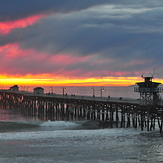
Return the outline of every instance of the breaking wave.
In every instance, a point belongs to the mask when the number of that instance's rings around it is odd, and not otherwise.
[[[74,130],[79,129],[77,130],[84,129],[96,129],[109,128],[109,123],[105,122],[89,121],[49,121],[51,120],[45,121],[34,121],[30,120],[32,121],[0,121],[0,132],[11,132],[28,131],[43,131],[48,130],[46,131],[59,130]]]
[[[19,131],[40,130],[58,130],[69,129],[73,129],[79,126],[81,126],[80,123],[77,123],[69,121],[0,121],[0,132],[12,132]]]

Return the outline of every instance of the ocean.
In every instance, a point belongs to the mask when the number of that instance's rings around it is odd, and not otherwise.
[[[50,93],[63,94],[63,89],[64,87],[64,94],[71,95],[71,94],[76,95],[88,96],[92,96],[93,94],[93,88],[94,90],[94,95],[98,97],[101,97],[101,89],[103,89],[102,93],[102,97],[109,97],[107,96],[114,97],[119,97],[138,98],[140,97],[139,93],[135,92],[134,93],[134,88],[133,86],[125,87],[120,86],[118,87],[107,87],[109,86],[103,87],[88,87],[90,86],[84,87],[76,86],[62,87],[56,86],[57,87],[46,86],[41,88],[45,89],[44,90],[44,93]],[[33,89],[36,87],[24,87],[20,86],[19,89],[23,91],[33,92]],[[4,88],[7,89],[9,88]]]
[[[9,109],[5,110],[1,107],[0,112],[0,163],[29,163],[33,162],[38,163],[139,163],[157,163],[163,162],[163,138],[160,134],[158,128],[152,131],[148,132],[145,130],[143,131],[139,128],[105,128],[103,129],[99,128],[91,129],[86,125],[88,121],[41,121],[38,119],[26,118]],[[131,92],[132,87],[117,88],[113,87],[112,88],[108,88],[103,92],[103,96],[107,96],[122,97],[138,98],[137,93]],[[66,93],[82,95],[90,95],[93,93],[86,87],[72,87],[67,89]],[[99,89],[95,92],[98,97]],[[55,92],[59,94],[59,87],[57,92],[56,88]]]

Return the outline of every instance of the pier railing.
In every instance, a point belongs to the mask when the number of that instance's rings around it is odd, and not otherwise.
[[[66,95],[60,94],[51,93],[37,94],[33,92],[21,91],[16,91],[4,90],[0,90],[0,92],[8,92],[12,93],[21,94],[25,96],[33,96],[46,97],[44,98],[48,97],[53,98],[65,99],[84,100],[102,102],[112,102],[123,103],[138,104],[140,103],[140,99],[129,98],[123,97],[102,97],[86,96],[75,95],[71,94],[73,95],[64,94]]]
[[[134,92],[145,93],[154,93],[163,92],[163,87],[153,88],[146,88],[134,87]]]
[[[97,101],[106,102],[115,102],[126,103],[130,103],[139,104],[140,103],[139,99],[126,98],[118,97],[99,97],[85,96],[73,95],[75,96],[69,95],[65,95],[65,96],[58,94],[52,94],[48,96],[52,96],[56,98],[72,99],[83,100]]]
[[[141,99],[128,98],[124,97],[109,97],[111,96],[105,97],[90,96],[86,96],[74,95],[73,94],[71,95],[67,94],[63,95],[64,94],[49,93],[39,94],[32,92],[23,91],[19,91],[3,90],[1,88],[0,92],[8,92],[12,93],[21,94],[25,96],[33,96],[38,97],[36,96],[43,97],[56,98],[61,99],[84,100],[90,101],[105,102],[123,103],[134,104],[142,104]],[[156,89],[150,90],[154,92],[163,90],[163,88],[158,88]],[[163,102],[162,100],[157,103],[161,106],[163,106]],[[134,91],[139,91],[139,89],[140,88],[136,87],[135,86]],[[151,101],[151,105],[153,102],[154,101]],[[147,88],[146,91],[149,91]]]

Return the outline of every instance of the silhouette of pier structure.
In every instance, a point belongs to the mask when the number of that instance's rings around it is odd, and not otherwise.
[[[19,91],[18,86],[15,85],[8,90],[0,90],[0,104],[3,109],[12,109],[23,115],[28,118],[33,118],[43,120],[60,121],[58,120],[70,121],[87,120],[96,121],[100,122],[101,127],[129,127],[133,126],[134,128],[141,127],[142,131],[145,127],[149,131],[154,130],[157,123],[161,134],[163,127],[163,102],[160,97],[159,92],[163,92],[163,88],[158,87],[160,83],[152,82],[153,77],[144,77],[144,82],[137,83],[138,87],[134,87],[134,91],[140,93],[140,99],[124,98],[103,97],[87,96],[81,96],[62,94],[54,94],[50,93],[45,95],[41,87],[37,87],[32,93],[29,92]]]

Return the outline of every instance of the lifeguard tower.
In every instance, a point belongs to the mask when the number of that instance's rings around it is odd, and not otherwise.
[[[161,97],[159,93],[163,91],[163,88],[157,86],[162,83],[154,82],[152,82],[153,77],[143,77],[142,75],[142,78],[144,78],[144,82],[141,82],[135,83],[139,86],[134,88],[134,92],[139,92],[140,94],[140,104],[143,105],[156,105],[161,101]]]

